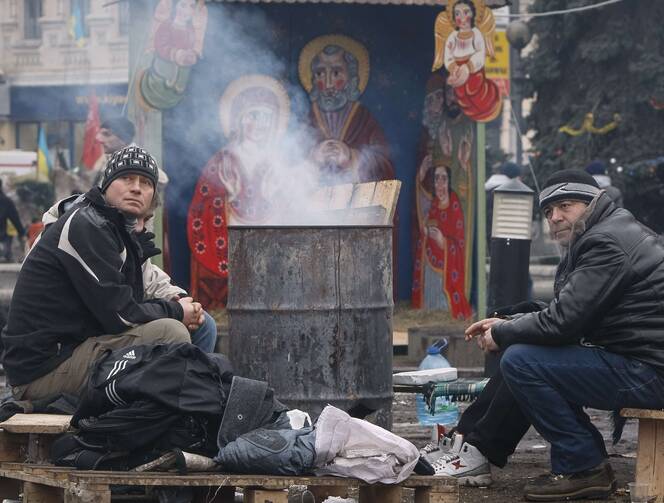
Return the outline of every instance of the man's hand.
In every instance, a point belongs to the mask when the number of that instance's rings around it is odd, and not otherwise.
[[[478,346],[485,352],[497,352],[501,350],[499,346],[495,342],[492,337],[491,326],[482,335],[478,336],[477,341]]]
[[[473,337],[477,336],[482,335],[494,324],[499,321],[504,321],[499,318],[487,318],[476,322],[472,324],[465,330],[464,335],[466,341],[470,341]]]
[[[337,140],[330,139],[324,141],[317,146],[314,157],[319,164],[327,164],[331,163],[346,169],[350,164],[351,153],[349,147],[344,143]]]
[[[184,297],[178,300],[183,309],[184,313],[182,323],[187,327],[190,332],[192,332],[199,328],[204,321],[204,312],[200,303],[196,302],[195,303],[191,297]]]

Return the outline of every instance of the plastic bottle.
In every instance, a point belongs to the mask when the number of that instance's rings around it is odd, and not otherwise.
[[[458,405],[443,397],[436,397],[436,409],[433,415],[429,412],[423,394],[416,395],[417,416],[421,425],[435,425],[439,424],[448,425],[454,425],[458,422],[459,414]],[[442,354],[448,345],[448,340],[443,338],[439,340],[427,349],[427,354],[418,367],[419,370],[439,368],[446,368],[451,366],[447,359]]]

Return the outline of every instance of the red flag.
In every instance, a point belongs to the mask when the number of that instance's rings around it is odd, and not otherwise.
[[[100,127],[99,107],[96,95],[93,90],[90,95],[89,100],[89,108],[86,121],[84,134],[83,149],[81,159],[81,163],[87,170],[92,170],[96,162],[103,153],[102,145],[96,141],[96,137]]]

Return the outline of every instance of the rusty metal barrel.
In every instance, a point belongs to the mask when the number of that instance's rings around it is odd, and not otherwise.
[[[392,380],[392,226],[314,226],[270,227],[230,226],[229,231],[229,295],[227,307],[229,318],[230,358],[238,375],[267,381],[279,399],[290,407],[304,410],[316,418],[327,404],[346,410],[374,411],[377,424],[391,428]]]

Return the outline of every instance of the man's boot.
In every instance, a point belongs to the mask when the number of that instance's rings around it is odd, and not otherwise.
[[[596,467],[579,473],[562,475],[548,474],[537,478],[532,482],[526,485],[524,489],[524,498],[529,501],[554,501],[578,499],[606,499],[616,490],[616,480],[612,469],[609,463],[605,461]]]

